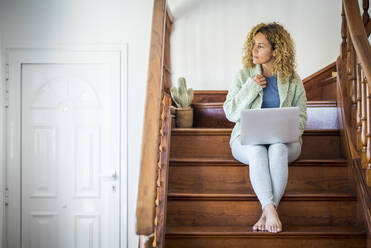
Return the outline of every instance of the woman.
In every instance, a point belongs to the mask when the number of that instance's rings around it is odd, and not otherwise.
[[[249,166],[250,181],[262,207],[262,216],[254,226],[253,230],[276,232],[282,231],[282,225],[276,210],[286,187],[288,175],[288,163],[297,159],[301,153],[302,137],[307,118],[306,107],[307,99],[303,83],[295,71],[295,51],[294,44],[289,33],[279,24],[274,22],[268,24],[262,23],[255,26],[249,33],[244,45],[243,67],[236,76],[233,84],[229,90],[223,108],[228,120],[236,123],[231,134],[230,144],[233,156],[237,160]],[[298,106],[300,110],[299,142],[286,144],[280,143],[268,145],[240,145],[240,113],[242,109],[274,108]]]

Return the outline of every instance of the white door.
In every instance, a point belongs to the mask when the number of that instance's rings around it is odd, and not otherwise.
[[[21,64],[20,71],[20,150],[19,171],[20,179],[15,181],[20,182],[20,232],[21,248],[78,248],[119,247],[120,231],[120,158],[121,119],[120,56],[118,52],[109,52],[61,53],[56,52],[57,57],[49,56],[49,62],[39,63],[26,62]],[[11,217],[18,213],[13,213],[9,202],[7,223],[12,231]],[[8,247],[12,247],[12,240],[8,239]],[[8,184],[9,192],[12,184]],[[16,224],[13,228],[18,229]]]

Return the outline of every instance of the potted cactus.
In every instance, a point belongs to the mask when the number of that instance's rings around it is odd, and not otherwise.
[[[173,86],[170,90],[171,96],[177,107],[176,110],[176,126],[179,127],[192,127],[193,121],[193,110],[190,105],[192,101],[194,96],[194,92],[192,88],[191,88],[187,90],[186,79],[182,77],[177,80],[177,87]]]

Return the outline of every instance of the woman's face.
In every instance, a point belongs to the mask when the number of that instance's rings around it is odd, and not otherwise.
[[[252,49],[253,59],[253,63],[256,64],[267,64],[273,62],[273,56],[275,56],[276,52],[277,51],[272,51],[272,47],[270,43],[266,38],[265,35],[259,32],[255,35],[254,40],[254,45]]]

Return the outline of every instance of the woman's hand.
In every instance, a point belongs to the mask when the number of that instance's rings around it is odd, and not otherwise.
[[[265,77],[259,74],[257,74],[253,79],[255,82],[263,88],[267,87],[266,86],[266,81]]]

